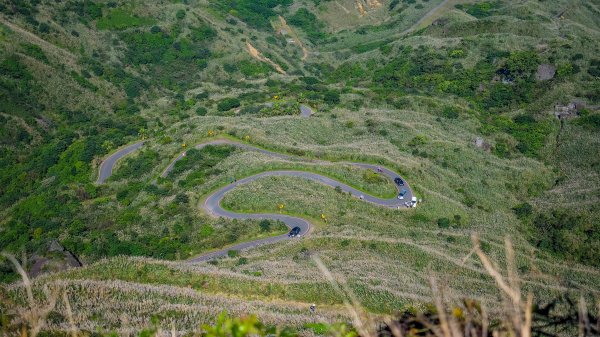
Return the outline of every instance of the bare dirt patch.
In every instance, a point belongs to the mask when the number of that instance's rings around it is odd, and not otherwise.
[[[248,51],[251,56],[262,62],[264,62],[270,65],[278,72],[282,74],[286,74],[286,73],[281,66],[280,66],[268,58],[262,55],[262,53],[256,49],[253,45],[248,42],[246,42],[247,51]]]

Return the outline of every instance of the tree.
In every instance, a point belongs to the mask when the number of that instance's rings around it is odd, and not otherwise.
[[[512,76],[518,76],[527,77],[532,74],[536,70],[539,63],[540,63],[538,55],[532,51],[516,51],[511,53],[506,63],[506,66]]]

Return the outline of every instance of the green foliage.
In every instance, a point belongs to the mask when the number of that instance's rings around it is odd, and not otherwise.
[[[323,99],[326,103],[331,105],[335,105],[340,103],[340,95],[337,91],[329,90],[323,94]]]
[[[366,170],[363,174],[363,177],[364,181],[370,184],[374,184],[381,183],[386,181],[386,178],[379,174],[370,170]]]
[[[453,58],[460,58],[464,56],[464,51],[461,49],[454,49],[450,51],[449,56]]]
[[[445,229],[450,227],[450,219],[443,217],[438,219],[437,222],[438,227],[443,228]]]
[[[332,72],[329,74],[328,78],[330,82],[339,82],[346,81],[354,79],[361,79],[367,77],[367,72],[360,63],[355,63],[345,62],[339,66]]]
[[[259,226],[262,232],[269,232],[271,229],[271,223],[268,219],[264,219],[260,221]]]
[[[526,202],[513,207],[513,210],[518,218],[522,219],[526,218],[532,214],[533,213],[533,209],[532,205]]]
[[[364,53],[372,50],[379,49],[383,48],[388,45],[390,41],[386,40],[381,40],[383,41],[376,41],[364,44],[356,45],[351,48],[354,52],[359,53]]]
[[[178,193],[180,194],[177,194],[174,200],[175,203],[180,204],[186,204],[189,202],[189,198],[186,194],[182,193]]]
[[[581,115],[581,116],[576,122],[576,123],[585,127],[591,130],[595,130],[596,131],[600,130],[600,113],[590,113],[586,111],[584,111]]]
[[[214,233],[214,229],[211,225],[205,224],[200,227],[200,235],[202,238],[206,238],[210,236]]]
[[[491,2],[485,1],[480,2],[473,4],[457,4],[455,8],[461,9],[473,16],[477,18],[483,18],[488,17],[494,14],[495,10],[497,10],[500,6],[500,1],[493,1]]]
[[[276,15],[274,8],[279,5],[286,7],[292,3],[292,0],[243,0],[223,2],[223,1],[212,0],[211,5],[224,14],[229,14],[235,16],[246,23],[251,27],[264,30],[271,28],[270,22],[270,18]]]
[[[125,158],[123,163],[113,174],[110,179],[117,181],[123,179],[134,179],[139,178],[148,173],[151,172],[159,158],[159,154],[155,151],[151,150],[145,150],[135,157],[131,157]]]
[[[410,140],[408,144],[410,146],[420,146],[426,144],[428,141],[427,137],[424,135],[417,135]]]
[[[210,25],[206,24],[201,24],[200,26],[196,27],[191,27],[191,37],[192,41],[198,42],[201,41],[210,41],[214,40],[217,36],[217,34],[216,30],[211,27]]]
[[[186,152],[186,156],[177,161],[169,175],[169,179],[175,179],[187,172],[189,172],[184,179],[179,181],[178,184],[183,187],[190,187],[201,184],[203,183],[205,179],[212,175],[218,174],[220,172],[213,170],[214,166],[232,154],[234,150],[234,148],[230,146],[206,146],[200,150],[196,149],[191,149]]]
[[[28,71],[26,66],[22,64],[17,55],[12,55],[0,62],[0,70],[2,74],[9,77],[14,79],[27,80],[31,80],[32,78],[31,74]]]
[[[229,97],[221,100],[217,103],[217,109],[220,111],[227,111],[238,107],[242,104],[241,103],[239,99],[234,97]]]
[[[152,18],[144,17],[140,17],[128,11],[121,9],[116,8],[112,10],[98,20],[96,24],[96,27],[101,30],[123,30],[129,28],[152,25],[156,22]]]
[[[246,60],[242,60],[236,65],[242,74],[248,77],[258,77],[271,72],[271,67],[270,67],[264,63]]]
[[[89,180],[90,170],[89,160],[87,161],[83,159],[86,142],[80,140],[73,143],[60,155],[58,163],[49,169],[49,173],[58,177],[60,181],[67,182],[71,181],[82,182],[86,182]]]
[[[516,117],[504,127],[504,131],[510,134],[518,141],[517,148],[520,152],[528,156],[536,156],[545,144],[546,138],[552,129],[552,125],[547,121],[538,121],[529,115],[520,115]]]
[[[511,76],[518,77],[528,77],[532,75],[537,69],[540,62],[539,56],[535,52],[531,51],[516,51],[511,53],[506,63],[506,67],[509,72]]]
[[[24,53],[25,54],[34,58],[42,62],[47,63],[49,62],[47,57],[43,50],[38,45],[29,43],[21,43],[20,45]]]
[[[71,71],[70,75],[81,87],[86,88],[93,91],[97,91],[98,89],[97,87],[85,78],[76,72],[75,71]]]
[[[204,107],[198,107],[196,110],[196,114],[199,116],[205,116],[207,113],[208,112],[206,108]]]
[[[233,258],[239,256],[239,252],[235,250],[228,250],[227,255],[229,256],[227,257]]]
[[[442,111],[442,116],[449,119],[454,119],[458,118],[460,114],[460,110],[457,107],[453,106],[446,106]]]
[[[296,26],[302,29],[306,34],[310,40],[314,43],[325,38],[327,36],[323,31],[325,24],[318,20],[318,18],[311,12],[307,9],[302,7],[295,12],[292,16],[288,18],[287,22],[292,25]]]
[[[569,63],[564,63],[557,66],[557,68],[556,73],[559,78],[562,78],[570,75],[574,73],[574,68],[573,64]]]
[[[587,71],[589,75],[596,77],[600,77],[600,59],[592,59],[591,61],[590,59],[589,67]]]
[[[304,325],[304,327],[311,330],[317,335],[324,335],[328,333],[330,329],[330,325],[323,323],[308,323]]]
[[[540,213],[536,215],[530,225],[533,231],[530,241],[540,248],[562,258],[571,260],[597,267],[600,266],[600,229],[599,222],[568,209],[561,209],[546,213]]]
[[[206,68],[211,57],[210,46],[216,35],[216,31],[209,26],[203,23],[197,26],[189,26],[190,34],[185,37],[179,37],[179,30],[172,30],[167,33],[159,29],[152,28],[149,32],[140,30],[127,30],[118,34],[128,47],[125,56],[125,61],[136,66],[143,66],[144,69],[149,69],[148,74],[153,84],[159,87],[165,87],[179,90],[181,85],[186,86],[191,85],[191,81],[182,82],[180,78],[189,77],[191,72]],[[126,84],[132,92],[128,92],[128,96],[137,97],[145,82],[129,77]],[[120,69],[115,69],[115,73],[119,75],[117,79],[129,76]]]
[[[228,316],[226,312],[222,312],[218,317],[215,325],[202,325],[203,332],[202,337],[238,337],[257,336],[264,337],[268,336],[281,337],[293,337],[297,336],[297,333],[291,329],[287,328],[280,329],[273,326],[267,326],[263,324],[253,315],[247,316],[240,318],[232,318]]]

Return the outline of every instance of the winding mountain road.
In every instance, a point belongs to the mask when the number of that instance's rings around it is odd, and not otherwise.
[[[405,203],[411,200],[413,195],[412,191],[406,182],[401,186],[395,185],[398,191],[406,190],[403,201],[397,198],[387,199],[377,198],[338,181],[319,174],[304,171],[286,170],[278,170],[259,173],[233,182],[213,192],[206,197],[202,207],[209,215],[234,219],[269,219],[281,221],[290,228],[299,227],[300,231],[298,237],[308,234],[311,228],[310,222],[301,218],[280,214],[264,213],[256,214],[236,213],[223,209],[220,204],[225,195],[236,187],[265,177],[278,176],[287,176],[298,177],[315,181],[334,188],[338,186],[342,190],[363,201],[390,208],[399,208],[406,207]],[[242,243],[204,254],[188,260],[189,263],[208,261],[220,257],[226,256],[230,250],[238,251],[290,239],[287,234],[271,237]],[[299,161],[316,164],[324,164],[329,162],[319,160],[315,160],[269,151],[246,144],[226,139],[219,139],[197,144],[195,148],[200,149],[209,145],[228,145],[235,146],[248,151],[253,151],[286,160]],[[142,146],[144,142],[139,142],[114,153],[105,160],[100,170],[100,174],[105,174],[97,180],[100,183],[104,182],[110,174],[115,163],[121,158]],[[393,182],[397,178],[403,179],[396,173],[383,167],[371,164],[347,162],[341,162],[366,169],[371,169],[385,176]],[[160,177],[166,177],[172,170],[176,162],[186,156],[184,151],[170,163],[162,173]]]
[[[100,165],[97,183],[100,184],[104,183],[110,176],[115,165],[118,160],[140,148],[144,143],[146,141],[141,141],[134,144],[129,145],[120,149],[106,158]]]

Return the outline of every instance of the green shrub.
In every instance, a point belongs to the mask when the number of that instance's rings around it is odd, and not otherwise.
[[[442,116],[449,119],[455,119],[459,117],[459,113],[460,111],[457,107],[451,106],[446,106],[442,111]]]
[[[111,177],[111,179],[116,181],[127,178],[130,179],[140,178],[142,176],[150,172],[156,166],[156,162],[159,157],[158,152],[151,150],[143,150],[139,155],[135,157],[125,158],[124,163],[115,171]]]
[[[228,250],[227,255],[229,256],[227,257],[233,258],[238,256],[239,255],[238,251],[234,250]]]
[[[276,15],[274,8],[279,5],[285,8],[291,4],[293,0],[259,0],[261,1],[251,0],[223,1],[211,0],[212,5],[223,14],[233,15],[243,21],[251,27],[265,30],[271,28],[270,19]]]
[[[581,113],[581,117],[578,119],[576,123],[592,130],[600,130],[600,113],[591,113],[587,110],[583,110]]]
[[[24,53],[25,54],[45,63],[48,63],[48,59],[47,57],[41,48],[37,45],[29,43],[21,43],[20,45]]]
[[[202,224],[204,225],[200,226],[199,236],[202,238],[207,238],[211,236],[215,231],[213,227],[209,224]]]
[[[217,105],[217,109],[220,111],[227,111],[240,106],[241,104],[240,100],[237,98],[225,98],[221,100],[220,100]]]
[[[526,202],[521,204],[520,204],[512,208],[517,217],[521,219],[525,218],[529,216],[533,213],[533,206]]]
[[[177,194],[174,200],[175,203],[180,204],[186,204],[189,202],[189,198],[186,194],[182,193],[178,193],[180,194]]]
[[[539,248],[561,257],[596,267],[600,266],[600,229],[600,223],[568,209],[555,210],[548,214],[541,213],[536,215],[531,224],[534,233],[529,239]]]
[[[260,221],[259,225],[261,232],[269,232],[271,229],[271,223],[269,220],[265,219],[264,219]]]
[[[426,144],[428,142],[428,138],[426,136],[422,135],[417,135],[410,140],[408,144],[410,146],[418,146]]]
[[[324,39],[326,35],[323,31],[325,24],[318,20],[316,16],[306,8],[300,8],[290,17],[288,18],[287,22],[292,25],[296,26],[302,29],[307,35],[310,40],[314,42]]]
[[[256,62],[247,60],[242,60],[237,64],[237,68],[239,69],[242,74],[248,77],[254,77],[266,74],[271,72],[271,67],[270,67],[264,63],[260,62]]]
[[[437,221],[437,223],[438,227],[443,228],[445,229],[450,227],[450,219],[443,217],[445,218],[439,218]]]
[[[371,184],[376,184],[381,183],[386,181],[386,178],[379,174],[370,170],[366,170],[363,174],[363,180],[368,183]]]
[[[199,116],[205,116],[207,113],[207,109],[203,107],[198,107],[196,110],[196,114]]]
[[[128,28],[144,26],[151,25],[156,21],[154,19],[146,17],[141,17],[134,15],[127,11],[122,9],[114,9],[108,13],[97,21],[96,27],[101,30],[123,30]]]
[[[331,105],[335,105],[340,103],[340,95],[339,93],[335,91],[329,90],[330,91],[326,91],[323,96],[323,100],[327,103]]]

